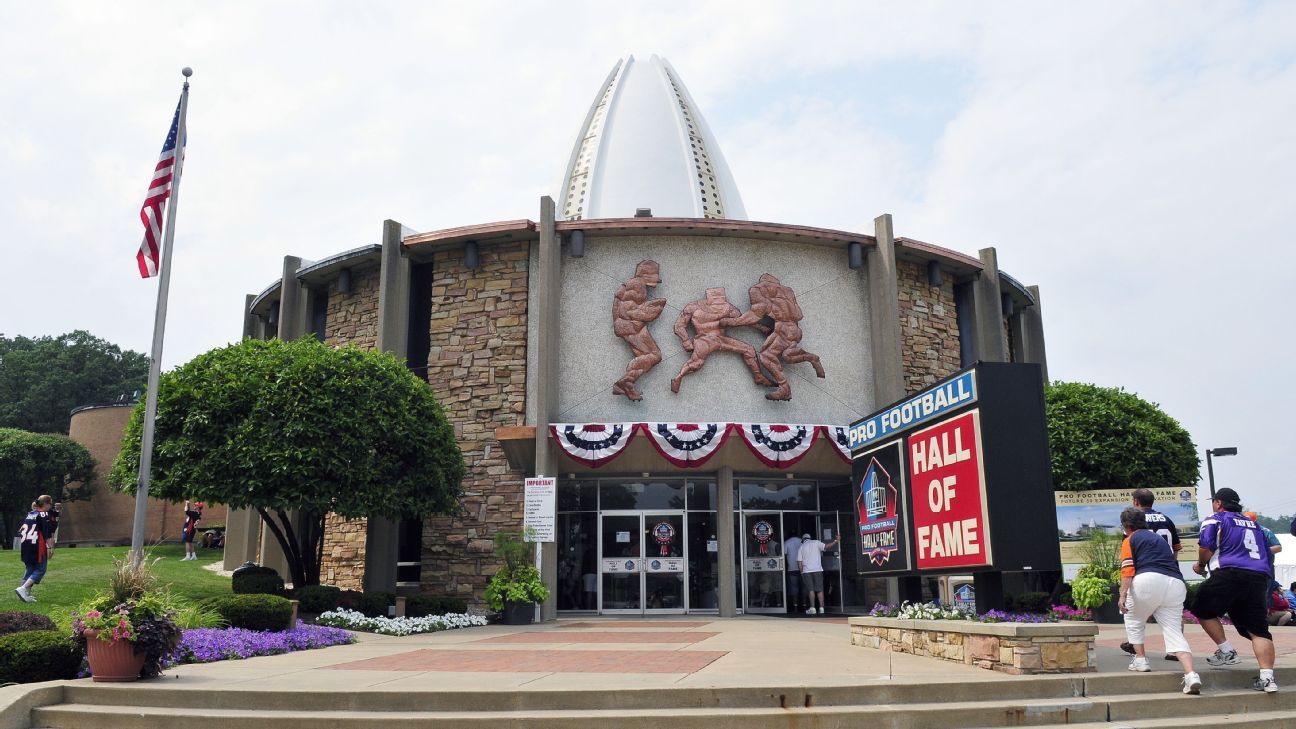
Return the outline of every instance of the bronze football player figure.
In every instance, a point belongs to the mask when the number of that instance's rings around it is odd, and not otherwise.
[[[818,356],[804,350],[800,345],[803,334],[799,323],[804,317],[791,288],[782,285],[776,277],[767,273],[761,276],[757,284],[749,289],[750,307],[747,312],[736,318],[725,318],[719,323],[723,327],[758,325],[767,317],[773,321],[773,328],[763,345],[758,356],[760,362],[771,375],[778,388],[773,392],[766,394],[766,398],[772,400],[791,400],[791,389],[783,369],[783,363],[810,362],[819,378],[824,378],[825,374]]]
[[[684,349],[693,354],[671,382],[671,390],[678,394],[682,378],[702,368],[710,354],[718,350],[737,353],[741,355],[757,385],[768,386],[774,385],[760,370],[753,347],[745,342],[726,335],[721,320],[739,317],[742,313],[727,300],[724,287],[707,288],[705,298],[690,303],[682,311],[675,324],[674,331],[681,341]],[[694,330],[694,335],[690,338],[688,331],[690,324]]]
[[[613,393],[624,395],[632,401],[642,401],[642,395],[634,386],[636,381],[662,360],[661,351],[646,326],[659,317],[666,303],[664,298],[648,299],[648,290],[661,284],[659,265],[653,260],[643,260],[636,266],[635,275],[624,283],[615,294],[612,309],[614,333],[628,344],[634,357],[628,364],[624,375],[613,387]]]

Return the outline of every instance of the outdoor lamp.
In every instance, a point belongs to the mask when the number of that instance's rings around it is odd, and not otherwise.
[[[1236,456],[1239,450],[1235,447],[1224,447],[1220,448],[1208,449],[1206,451],[1208,470],[1208,479],[1211,497],[1213,501],[1215,495],[1215,484],[1213,474],[1212,456],[1218,457],[1231,456]]]

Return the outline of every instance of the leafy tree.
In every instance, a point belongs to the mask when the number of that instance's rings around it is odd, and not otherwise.
[[[248,340],[206,353],[162,377],[159,388],[150,494],[165,499],[197,498],[256,511],[285,552],[295,587],[319,584],[324,516],[331,512],[347,518],[376,515],[393,518],[449,512],[457,503],[465,468],[454,434],[430,388],[390,354],[348,347],[333,349],[308,337],[293,342]],[[144,404],[137,405],[109,480],[115,487],[132,493],[136,487]],[[296,510],[301,517],[295,524],[284,513]]]
[[[121,395],[144,389],[147,379],[149,361],[145,355],[120,348],[85,331],[78,330],[58,337],[29,338],[20,336],[9,338],[0,335],[0,427],[13,427],[31,431],[68,433],[71,409],[83,405],[111,402]]]
[[[1110,388],[1081,383],[1055,382],[1046,387],[1046,413],[1055,488],[1059,490],[1125,489],[1191,485],[1198,481],[1200,461],[1190,436],[1180,425],[1157,406],[1119,388]]]
[[[1296,514],[1290,515],[1280,515],[1276,517],[1270,517],[1261,513],[1257,513],[1257,523],[1262,526],[1267,527],[1277,534],[1288,534],[1293,519],[1296,519]]]
[[[50,494],[58,501],[71,501],[89,498],[93,492],[95,460],[84,446],[62,435],[34,433],[12,428],[0,428],[0,531],[3,535],[4,548],[10,548],[18,526],[29,510],[31,502],[41,494]]]

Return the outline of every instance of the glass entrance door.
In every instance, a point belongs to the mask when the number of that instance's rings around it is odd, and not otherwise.
[[[783,515],[779,512],[744,512],[742,523],[744,605],[747,612],[756,613],[781,613],[786,611],[785,567],[783,551],[783,545],[786,538],[783,528]]]
[[[824,605],[831,612],[843,612],[842,569],[843,543],[838,543],[831,551],[827,551],[821,556],[824,572]],[[815,536],[825,543],[841,537],[838,512],[822,512],[815,515],[816,525]]]
[[[600,612],[616,614],[646,614],[684,613],[687,608],[686,536],[684,512],[605,512],[600,515],[600,593],[599,598]]]

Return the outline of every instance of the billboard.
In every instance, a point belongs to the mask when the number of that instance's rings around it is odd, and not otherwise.
[[[1059,491],[1054,494],[1058,537],[1065,576],[1069,578],[1086,562],[1082,549],[1095,531],[1103,531],[1117,538],[1124,538],[1120,523],[1120,511],[1132,505],[1133,488],[1123,489],[1081,491]],[[1153,509],[1166,515],[1175,526],[1181,545],[1177,557],[1182,564],[1196,561],[1200,524],[1195,487],[1152,488],[1155,498]],[[1173,535],[1160,534],[1169,541],[1173,541]],[[1192,574],[1185,566],[1185,574]]]

